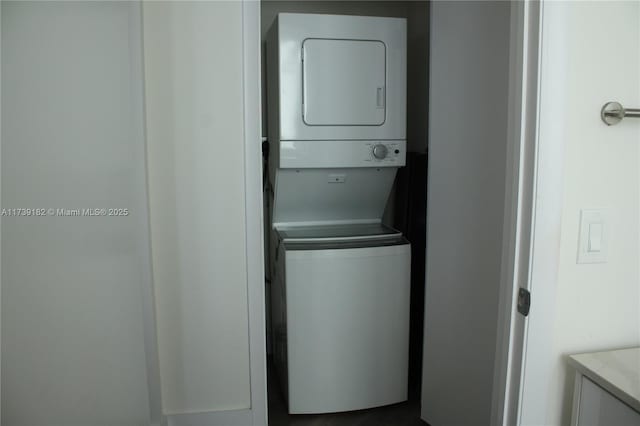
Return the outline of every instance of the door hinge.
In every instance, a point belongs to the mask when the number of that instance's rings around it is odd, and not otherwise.
[[[517,308],[518,312],[524,316],[528,316],[530,310],[531,300],[531,293],[526,289],[520,288],[518,293]]]

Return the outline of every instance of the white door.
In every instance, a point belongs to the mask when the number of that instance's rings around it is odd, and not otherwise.
[[[382,125],[385,120],[386,47],[382,41],[370,40],[311,39],[303,41],[303,117],[305,124],[312,126],[373,126]]]
[[[147,208],[140,3],[136,2],[1,2],[2,165],[2,207],[48,208],[33,216],[3,215],[2,220],[2,379],[2,425],[113,425],[128,426],[160,424],[160,406],[154,388],[154,336]],[[87,210],[100,213],[89,217]]]

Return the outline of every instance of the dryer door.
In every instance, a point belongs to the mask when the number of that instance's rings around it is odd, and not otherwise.
[[[406,19],[400,18],[281,13],[267,36],[267,68],[268,106],[270,140],[276,141],[406,140]]]
[[[386,59],[386,47],[382,41],[372,40],[319,39],[310,38],[303,41],[303,118],[306,125],[315,126],[379,126],[385,123]]]

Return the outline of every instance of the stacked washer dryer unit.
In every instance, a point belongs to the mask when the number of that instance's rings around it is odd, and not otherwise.
[[[268,105],[270,154],[270,178],[274,185],[272,217],[271,260],[272,282],[271,303],[274,358],[278,375],[286,396],[290,413],[318,413],[354,410],[401,402],[407,399],[410,272],[410,245],[399,232],[382,224],[382,218],[398,168],[406,164],[406,23],[405,19],[303,14],[279,14],[268,35],[267,44]]]

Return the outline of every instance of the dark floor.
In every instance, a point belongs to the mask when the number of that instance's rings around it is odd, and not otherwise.
[[[377,408],[350,412],[316,415],[288,415],[285,401],[270,364],[268,371],[268,396],[269,426],[429,426],[420,419],[420,404],[418,400]]]

